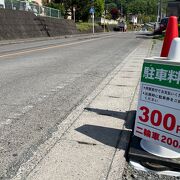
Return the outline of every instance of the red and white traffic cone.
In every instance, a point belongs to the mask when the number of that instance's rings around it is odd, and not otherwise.
[[[180,62],[180,38],[174,38],[172,42],[168,56],[168,59],[171,60],[175,61]]]
[[[161,57],[167,57],[169,52],[170,47],[173,39],[177,37],[178,37],[178,21],[176,16],[171,16],[169,19],[167,27],[165,36],[162,49],[161,53]]]

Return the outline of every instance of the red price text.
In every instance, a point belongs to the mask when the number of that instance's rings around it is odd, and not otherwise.
[[[158,127],[162,125],[164,129],[170,132],[176,130],[174,131],[178,134],[180,131],[180,125],[177,125],[177,121],[175,116],[172,114],[168,113],[164,115],[158,110],[154,110],[150,111],[150,109],[148,107],[142,106],[140,108],[141,112],[142,110],[142,115],[138,117],[140,121],[145,123],[150,122],[153,126]],[[170,140],[167,141],[170,142]]]

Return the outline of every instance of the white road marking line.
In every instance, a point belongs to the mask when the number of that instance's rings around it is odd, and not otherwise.
[[[22,110],[22,114],[25,114],[26,113],[34,107],[31,105],[27,105],[29,106],[25,106]]]
[[[8,119],[17,119],[23,114],[19,113],[14,113],[8,117],[10,118]]]
[[[56,45],[48,47],[41,48],[37,49],[30,50],[17,52],[18,53],[13,53],[2,55],[0,55],[0,58],[4,57],[8,57],[13,56],[24,54],[34,52],[47,50],[55,48],[60,48],[68,46],[80,44],[88,42],[95,41],[111,37],[116,36],[114,35],[110,36],[108,36],[100,38],[98,38],[87,40],[82,41],[78,42],[69,43],[61,45]]]
[[[12,123],[12,119],[9,119],[5,120],[5,121],[0,123],[0,127],[2,127],[6,125],[8,125]]]
[[[63,89],[66,85],[65,84],[61,86],[57,86],[56,89]]]
[[[32,109],[34,107],[32,105],[28,105],[28,106],[23,107],[21,111],[18,113],[14,113],[8,117],[9,118],[4,121],[0,123],[0,127],[3,127],[10,124],[15,120],[19,119],[21,115],[22,116],[23,115]]]
[[[20,118],[20,116],[24,115],[25,114],[31,110],[34,106],[32,105],[28,105],[24,107],[17,113],[14,113],[9,116],[8,119],[2,122],[0,122],[0,128],[6,126],[4,125],[8,125],[12,123],[14,119],[15,120],[16,120]],[[63,84],[58,86],[57,86],[53,89],[48,92],[50,94],[46,95],[42,95],[41,97],[37,98],[37,102],[41,102],[42,101],[54,92],[56,92],[60,89],[62,89],[68,84]]]

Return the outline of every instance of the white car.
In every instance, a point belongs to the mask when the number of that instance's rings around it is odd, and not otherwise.
[[[4,0],[0,0],[0,8],[5,8],[5,4]]]

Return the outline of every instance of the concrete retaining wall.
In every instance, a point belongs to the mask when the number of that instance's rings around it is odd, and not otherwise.
[[[0,9],[0,39],[11,39],[26,38],[37,37],[41,37],[45,36],[45,33],[41,31],[40,30],[38,25],[36,21],[33,20],[37,17],[32,13],[23,11],[16,11]]]
[[[74,22],[75,21],[70,20],[60,19],[45,17],[37,17],[36,19],[36,23],[37,21],[41,30],[42,31],[46,32],[47,36],[53,37],[54,36],[69,35],[73,34],[77,34],[78,32],[78,31]]]
[[[12,10],[0,9],[0,40],[15,39],[25,38],[42,37],[46,37],[51,36],[49,37],[64,35],[76,34],[79,32],[78,31],[74,22],[70,20],[59,19],[44,17],[38,17],[33,14],[34,13],[23,11],[18,11]]]

